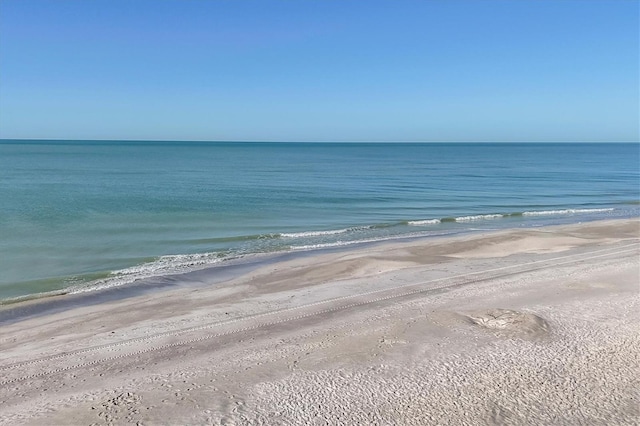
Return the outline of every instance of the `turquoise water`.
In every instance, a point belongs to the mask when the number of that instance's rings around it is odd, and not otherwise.
[[[0,300],[61,290],[78,292],[129,284],[140,279],[225,263],[265,253],[309,250],[404,237],[440,235],[486,229],[525,227],[640,215],[640,155],[639,144],[363,144],[29,141],[0,140]]]

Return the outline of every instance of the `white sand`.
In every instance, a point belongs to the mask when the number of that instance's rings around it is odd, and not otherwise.
[[[640,221],[624,220],[383,245],[371,248],[315,256],[269,265],[232,281],[205,288],[183,288],[22,321],[0,328],[0,423],[5,424],[407,424],[640,424]]]

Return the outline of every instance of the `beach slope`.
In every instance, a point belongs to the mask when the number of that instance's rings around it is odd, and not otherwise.
[[[494,232],[453,237],[389,243],[295,258],[266,265],[226,282],[195,287],[184,287],[26,319],[0,327],[0,424],[390,424],[413,425],[450,424],[637,424],[640,418],[640,221],[634,219]]]

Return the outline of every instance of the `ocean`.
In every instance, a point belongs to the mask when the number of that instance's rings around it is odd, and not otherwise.
[[[140,283],[191,270],[237,264],[284,253],[300,253],[396,239],[432,237],[499,229],[528,227],[640,216],[640,144],[573,143],[569,144],[441,143],[297,143],[70,141],[25,141],[1,140],[0,145],[0,303],[64,293],[82,293]]]

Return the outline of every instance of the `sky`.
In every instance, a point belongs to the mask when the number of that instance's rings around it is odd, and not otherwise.
[[[640,141],[639,28],[640,2],[633,0],[414,0],[218,0],[0,0],[0,139],[65,139],[305,141]]]

